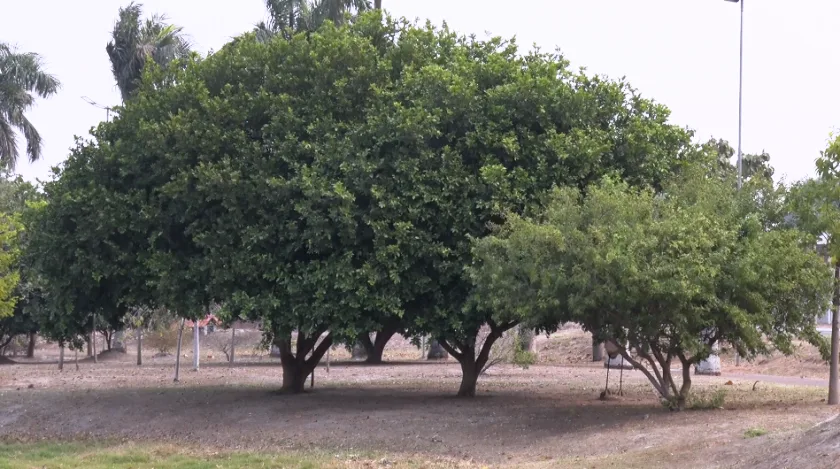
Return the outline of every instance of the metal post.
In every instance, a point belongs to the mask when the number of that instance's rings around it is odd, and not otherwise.
[[[743,77],[744,33],[744,4],[745,0],[741,0],[740,3],[741,8],[740,25],[740,46],[739,69],[739,111],[738,134],[738,154],[737,158],[738,186],[739,190],[742,186],[742,127],[743,105]]]

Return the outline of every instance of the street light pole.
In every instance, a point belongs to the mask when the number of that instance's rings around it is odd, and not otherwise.
[[[739,68],[739,103],[738,138],[737,171],[737,186],[739,190],[742,186],[742,127],[743,105],[743,77],[744,35],[744,0],[726,0],[727,2],[740,3],[740,45]]]

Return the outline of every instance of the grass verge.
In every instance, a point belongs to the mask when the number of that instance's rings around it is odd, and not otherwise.
[[[316,454],[192,451],[188,449],[172,446],[129,444],[80,443],[0,443],[0,469],[62,468],[61,469],[234,469],[248,468],[275,469],[347,469],[381,467],[403,469],[469,467],[458,463],[407,458],[402,460],[394,460],[390,458],[373,458],[368,455],[343,454],[339,455]]]

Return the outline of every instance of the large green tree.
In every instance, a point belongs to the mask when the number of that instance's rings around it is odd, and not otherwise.
[[[11,340],[17,335],[26,334],[30,337],[27,355],[31,358],[34,353],[35,339],[35,334],[38,330],[37,318],[44,305],[43,291],[39,282],[39,276],[28,264],[25,256],[16,259],[13,268],[17,273],[18,281],[13,294],[15,300],[13,316],[0,320],[0,345]],[[34,185],[22,179],[22,177],[4,173],[0,178],[0,212],[19,220],[29,204],[36,202],[41,198],[41,194]],[[28,240],[28,233],[23,229],[19,229],[16,242],[21,252],[25,252]]]
[[[350,341],[399,319],[410,334],[425,333],[439,339],[462,364],[464,378],[459,395],[471,396],[491,345],[515,321],[495,322],[492,311],[470,302],[472,284],[463,269],[472,259],[470,239],[486,236],[505,213],[534,211],[552,186],[584,187],[611,171],[633,184],[655,185],[681,166],[691,135],[667,123],[668,109],[640,97],[629,85],[571,71],[563,57],[537,52],[522,54],[514,43],[496,39],[482,41],[463,37],[445,29],[382,20],[381,13],[372,13],[340,27],[328,22],[318,30],[260,43],[252,34],[238,39],[204,61],[193,61],[184,70],[155,70],[113,123],[100,125],[95,140],[76,149],[56,184],[46,187],[51,211],[43,219],[54,250],[64,241],[87,251],[67,264],[92,269],[83,278],[129,278],[137,262],[148,270],[147,282],[162,305],[187,316],[214,302],[224,302],[232,312],[261,320],[281,352],[284,389],[296,393],[334,340]],[[96,223],[70,223],[69,214],[84,214],[102,200]],[[476,344],[484,325],[491,328],[490,340]],[[72,269],[55,276],[70,282]]]
[[[190,53],[190,44],[183,34],[182,28],[168,23],[165,16],[154,15],[144,20],[142,18],[142,4],[132,2],[127,6],[119,9],[119,16],[111,35],[111,41],[105,46],[112,68],[112,72],[124,102],[131,98],[139,86],[146,63],[150,61],[161,67],[165,67],[174,60],[188,57]]]
[[[30,161],[38,160],[41,156],[42,146],[42,139],[36,128],[28,119],[26,115],[35,102],[36,97],[46,98],[56,93],[60,85],[56,78],[44,71],[43,64],[40,55],[33,53],[21,53],[4,43],[0,43],[0,163],[7,170],[14,170],[20,156],[17,141],[16,132],[20,132],[26,141],[26,153]]]
[[[840,405],[840,202],[840,136],[833,136],[828,146],[817,161],[818,178],[801,182],[794,185],[790,204],[795,224],[801,228],[824,240],[827,253],[835,272],[835,281],[834,302],[832,312],[832,322],[828,405]]]
[[[739,193],[726,182],[700,175],[680,178],[660,192],[634,188],[611,180],[590,188],[584,197],[573,189],[556,190],[544,213],[532,220],[513,217],[497,236],[476,241],[476,262],[471,271],[477,285],[476,300],[503,318],[517,317],[548,329],[564,321],[575,321],[602,338],[612,341],[625,359],[643,372],[661,397],[677,409],[683,409],[691,388],[691,367],[709,356],[715,343],[728,342],[745,358],[768,352],[770,345],[787,354],[794,352],[794,338],[802,338],[824,349],[826,344],[815,328],[815,318],[824,312],[831,294],[831,277],[822,259],[813,250],[814,237],[777,223],[774,215],[755,205],[749,184]],[[671,375],[674,361],[682,367],[682,384]]]
[[[39,321],[44,328],[43,333],[56,340],[76,343],[77,337],[92,333],[94,328],[98,330],[124,329],[123,319],[131,306],[142,304],[153,304],[145,262],[148,240],[132,228],[137,222],[133,214],[124,211],[137,209],[133,202],[105,190],[96,178],[108,177],[106,173],[98,172],[93,169],[105,154],[97,145],[79,143],[63,166],[57,169],[53,179],[44,186],[43,200],[32,205],[23,215],[26,228],[25,263],[45,295],[46,308]],[[113,171],[113,167],[99,165],[98,170]]]

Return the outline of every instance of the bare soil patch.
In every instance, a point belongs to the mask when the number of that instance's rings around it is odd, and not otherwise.
[[[333,363],[328,374],[323,366],[317,370],[314,391],[298,396],[278,395],[281,371],[275,359],[251,360],[232,368],[217,362],[194,373],[184,366],[181,384],[172,383],[174,356],[139,367],[124,362],[84,363],[79,373],[73,369],[57,372],[55,365],[13,365],[0,368],[0,440],[108,440],[191,445],[196,443],[215,450],[376,452],[407,457],[440,457],[466,464],[520,467],[611,467],[618,457],[624,467],[642,467],[654,460],[662,467],[730,467],[740,461],[725,448],[746,444],[743,435],[748,428],[762,427],[772,435],[804,428],[826,419],[832,411],[821,402],[822,389],[769,386],[752,392],[752,382],[739,382],[727,387],[721,378],[697,378],[699,393],[727,389],[726,410],[674,413],[661,408],[648,384],[638,372],[624,373],[624,397],[600,402],[605,370],[601,368],[538,366],[525,370],[510,366],[495,367],[479,381],[479,397],[469,400],[454,398],[461,372],[456,364],[419,361],[370,367],[355,363]],[[611,376],[614,392],[618,382]]]

